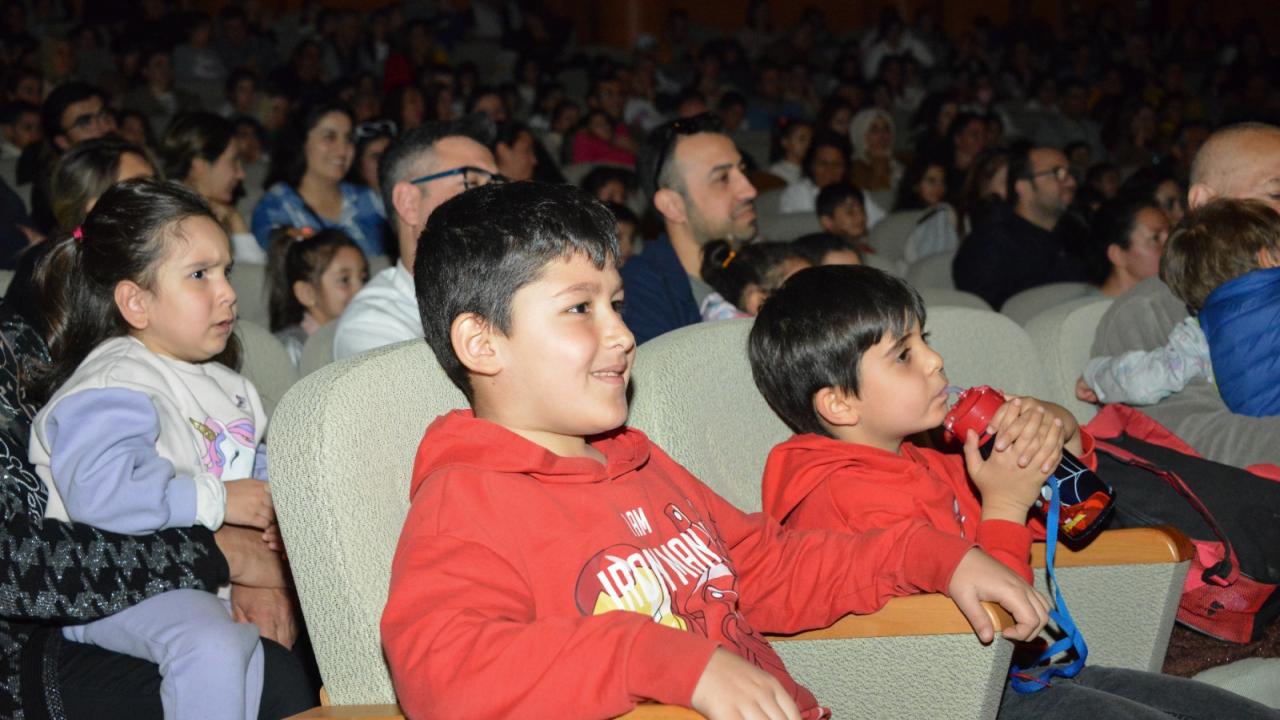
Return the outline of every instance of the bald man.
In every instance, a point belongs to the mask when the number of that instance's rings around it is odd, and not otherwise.
[[[1256,418],[1236,415],[1229,412],[1214,386],[1201,378],[1156,405],[1141,408],[1154,419],[1170,429],[1209,459],[1241,467],[1259,463],[1280,464],[1280,417]],[[1257,199],[1280,211],[1280,128],[1258,122],[1227,127],[1214,133],[1199,150],[1192,163],[1188,207],[1197,208],[1218,197]],[[1186,308],[1158,278],[1149,278],[1115,301],[1099,323],[1092,349],[1093,356],[1116,356],[1132,350],[1151,350],[1164,345],[1172,328],[1188,316]]]

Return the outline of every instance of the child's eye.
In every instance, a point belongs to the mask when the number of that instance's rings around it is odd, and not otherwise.
[[[898,355],[898,362],[908,362],[910,357],[910,349],[905,349]]]
[[[204,279],[207,271],[205,270],[197,270],[190,274],[193,279],[200,280]]]
[[[625,301],[620,300],[612,302],[612,307],[615,313],[619,314],[619,315],[623,314],[625,307]]]
[[[575,305],[569,308],[567,312],[579,314],[584,314],[588,312],[589,308],[589,303],[584,302]]]

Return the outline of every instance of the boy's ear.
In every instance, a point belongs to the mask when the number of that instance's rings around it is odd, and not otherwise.
[[[834,218],[831,216],[819,215],[819,222],[824,231],[828,233],[835,233],[835,227]]]
[[[1280,253],[1265,248],[1259,250],[1256,259],[1259,267],[1263,269],[1272,269],[1280,267]]]
[[[412,225],[416,223],[419,216],[419,206],[422,201],[421,194],[416,186],[404,181],[395,183],[392,192],[392,200],[397,216]]]
[[[860,414],[855,406],[853,395],[839,388],[829,386],[821,389],[814,395],[813,402],[814,410],[824,422],[832,426],[841,427],[849,427],[856,426],[860,421]]]
[[[315,287],[310,283],[305,281],[299,280],[292,285],[292,291],[294,296],[301,305],[306,309],[310,309],[317,304],[317,293]]]
[[[451,325],[451,342],[453,349],[459,360],[470,372],[485,376],[495,376],[503,367],[494,342],[494,329],[491,323],[476,313],[463,313],[456,317]]]
[[[119,312],[128,324],[136,330],[145,330],[149,324],[149,310],[151,293],[132,281],[125,280],[117,283],[114,293],[114,300]]]
[[[679,193],[668,188],[661,188],[656,191],[654,198],[654,203],[659,212],[668,220],[675,223],[687,223],[687,214],[683,196]]]
[[[1187,207],[1190,209],[1197,209],[1207,204],[1218,196],[1218,193],[1211,187],[1203,183],[1198,183],[1191,186],[1188,192]]]

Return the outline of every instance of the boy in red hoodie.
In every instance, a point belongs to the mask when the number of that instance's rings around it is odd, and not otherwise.
[[[750,334],[749,351],[755,383],[774,410],[799,434],[773,448],[766,464],[762,486],[764,512],[790,530],[826,529],[852,533],[890,532],[922,522],[953,537],[969,539],[1030,581],[1028,512],[1065,447],[1093,468],[1093,442],[1064,408],[1028,397],[1011,399],[991,418],[996,446],[984,461],[976,435],[970,430],[960,457],[917,446],[905,438],[939,427],[947,411],[947,383],[941,356],[928,346],[922,298],[904,281],[866,266],[826,266],[799,271],[763,305]],[[1275,712],[1225,691],[1188,680],[1143,672],[1088,666],[1074,679],[1055,679],[1051,688],[1027,695],[1006,690],[1000,710],[1000,720],[1043,718],[1252,718],[1275,717]]]
[[[398,698],[409,717],[611,717],[647,700],[691,706],[709,717],[816,718],[826,714],[811,694],[793,680],[761,634],[826,626],[847,612],[872,612],[893,594],[947,590],[986,642],[994,635],[977,601],[996,600],[1019,621],[1006,637],[1029,638],[1044,625],[1047,601],[1016,575],[966,541],[917,522],[861,535],[786,532],[763,514],[746,515],[713,493],[638,432],[626,427],[626,387],[636,344],[620,317],[622,298],[614,220],[607,209],[570,187],[520,183],[485,186],[462,194],[437,209],[419,242],[414,276],[426,339],[447,374],[467,396],[472,407],[440,417],[427,429],[413,468],[411,509],[396,552],[381,631]]]

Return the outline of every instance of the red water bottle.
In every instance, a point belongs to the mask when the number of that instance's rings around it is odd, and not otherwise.
[[[1060,519],[1060,533],[1069,540],[1080,541],[1090,536],[1100,528],[1114,506],[1114,490],[1071,453],[1063,448],[1061,462],[1047,480],[1034,506],[1042,518],[1047,511],[1052,492],[1048,482],[1057,482],[1061,502]],[[943,420],[944,429],[952,436],[960,441],[966,439],[968,430],[972,430],[978,435],[982,457],[986,459],[994,448],[994,435],[987,432],[991,419],[1006,400],[1001,393],[987,386],[977,386],[961,392],[955,404]]]

